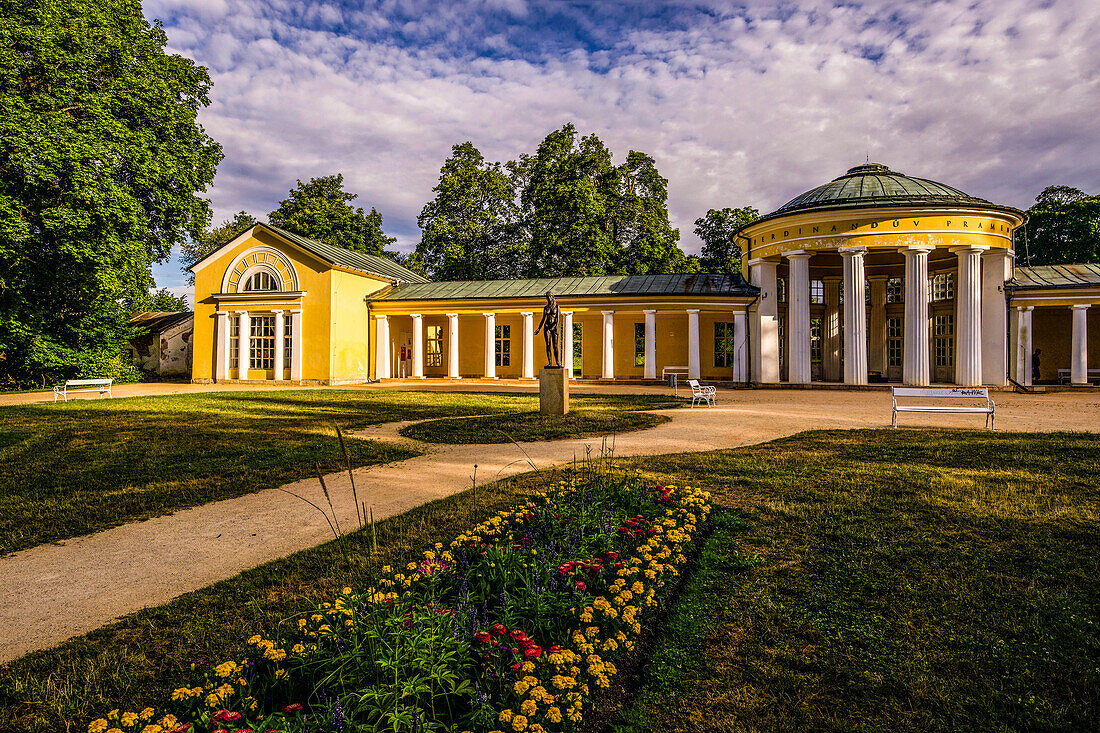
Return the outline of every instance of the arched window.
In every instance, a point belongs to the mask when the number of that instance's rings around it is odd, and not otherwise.
[[[246,280],[242,291],[249,292],[279,291],[279,280],[266,270],[261,270],[250,275]]]

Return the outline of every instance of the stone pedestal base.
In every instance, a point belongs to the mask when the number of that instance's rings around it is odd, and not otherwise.
[[[545,367],[540,370],[539,378],[540,386],[540,415],[564,415],[569,413],[569,398],[568,381],[564,368]]]

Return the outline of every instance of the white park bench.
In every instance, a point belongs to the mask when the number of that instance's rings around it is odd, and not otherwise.
[[[995,417],[995,403],[989,396],[989,391],[985,388],[920,388],[892,387],[893,414],[891,426],[897,428],[897,416],[899,412],[962,413],[986,414],[986,426],[993,430]],[[967,399],[971,401],[971,405],[945,404],[927,405],[897,404],[899,398]],[[978,400],[984,400],[986,405],[980,406],[974,404]]]
[[[1060,384],[1065,384],[1070,381],[1072,373],[1071,369],[1058,369],[1058,378]],[[1096,381],[1100,384],[1100,369],[1087,369],[1086,382]]]
[[[53,386],[54,398],[55,403],[60,395],[66,403],[69,393],[98,391],[101,398],[105,393],[108,397],[112,397],[111,390],[113,379],[85,379],[81,380],[68,380],[61,386]]]
[[[662,380],[667,380],[668,374],[674,374],[686,376],[689,374],[689,370],[687,366],[667,366],[662,368]]]
[[[697,400],[707,403],[711,408],[714,404],[716,389],[714,386],[700,385],[698,381],[690,378],[686,383],[692,388],[692,402],[691,407],[695,406]]]

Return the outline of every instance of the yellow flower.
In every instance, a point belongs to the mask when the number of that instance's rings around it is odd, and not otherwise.
[[[302,644],[298,643],[292,647],[292,653],[299,655],[303,654],[305,650]]]
[[[88,727],[88,733],[102,733],[108,728],[108,723],[106,719],[101,718],[92,721]]]
[[[162,733],[163,729],[162,727],[156,724],[151,724],[146,725],[143,729],[141,733]]]
[[[191,689],[184,687],[174,689],[171,698],[174,701],[183,701],[192,698]]]
[[[547,716],[550,721],[556,724],[561,722],[562,716],[560,709],[556,707],[550,707],[547,712]]]
[[[218,677],[223,678],[228,678],[234,675],[239,671],[240,667],[235,661],[227,661],[215,667],[215,672]]]
[[[250,637],[247,643],[250,645],[257,645],[262,641],[262,637],[259,635],[254,635]],[[320,617],[316,617],[315,620],[319,620]]]
[[[519,695],[523,695],[530,689],[531,685],[527,682],[523,680],[520,680],[515,683],[513,690],[514,689],[515,694]]]
[[[155,714],[155,710],[151,707],[148,707],[142,710],[139,717],[143,720],[151,720]]]
[[[105,732],[108,733],[123,733],[122,730],[116,727],[112,727]]]
[[[341,592],[345,595],[349,595],[352,593],[352,589],[349,587],[345,586]]]
[[[521,671],[525,674],[529,674],[533,672],[535,668],[535,664],[531,661],[525,661],[521,667]]]
[[[517,715],[512,718],[511,724],[513,729],[516,733],[520,733],[526,729],[527,725],[527,718],[522,715]]]
[[[170,728],[178,726],[179,722],[175,716],[171,714],[167,714],[158,721],[158,724],[164,728]]]
[[[535,700],[531,699],[525,699],[520,706],[520,710],[525,716],[529,717],[534,716],[537,710],[537,706]]]
[[[121,717],[121,722],[127,726],[131,726],[138,721],[138,715],[133,712],[124,712]]]
[[[116,720],[119,715],[119,709],[114,709],[107,714],[107,718],[110,720]]]
[[[501,711],[498,718],[500,722],[507,723],[511,722],[513,717],[513,713],[510,709],[506,709]]]
[[[288,672],[284,669],[278,669],[275,673],[275,680],[285,680],[289,678]]]

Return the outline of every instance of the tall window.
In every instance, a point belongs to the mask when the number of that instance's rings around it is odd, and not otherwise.
[[[811,304],[824,304],[825,300],[824,295],[824,284],[822,280],[816,279],[810,281],[810,300]]]
[[[510,325],[497,325],[495,328],[496,345],[495,352],[495,364],[499,367],[505,367],[510,366]]]
[[[903,299],[903,278],[893,277],[887,280],[886,287],[886,303],[901,303]]]
[[[780,320],[778,327],[778,349],[779,361],[781,368],[785,363],[786,349],[785,326],[784,321]]]
[[[810,322],[810,355],[811,363],[820,364],[822,361],[822,318],[812,318]]]
[[[871,305],[871,285],[869,280],[865,279],[864,295],[865,305]]]
[[[251,317],[250,324],[250,341],[249,345],[250,369],[274,369],[275,339],[275,315],[259,315]]]
[[[953,314],[934,315],[934,325],[933,329],[934,341],[934,358],[936,367],[948,367],[953,366],[954,347]]]
[[[903,318],[899,317],[891,317],[887,319],[887,367],[898,367],[902,366],[903,353]]]
[[[293,355],[293,320],[292,316],[288,315],[284,319],[283,348],[284,356],[283,360],[284,368],[291,368]],[[281,375],[276,376],[281,377]]]
[[[230,327],[229,328],[229,368],[234,369],[239,367],[240,326],[239,320],[236,314],[229,314]]]
[[[425,367],[442,367],[442,352],[443,342],[442,327],[428,325],[426,331]]]
[[[714,327],[714,367],[733,367],[735,355],[734,323],[730,322],[715,322]]]
[[[634,323],[634,367],[645,366],[645,327],[644,323]]]
[[[941,273],[931,277],[932,283],[931,292],[933,301],[949,300],[953,298],[954,282],[954,273]]]
[[[278,283],[271,273],[265,270],[262,270],[251,275],[245,283],[244,287],[244,291],[273,291],[278,290]]]
[[[582,333],[582,324],[578,323],[574,323],[572,336],[573,348],[572,354],[573,364],[573,373],[575,377],[579,377],[582,373],[583,359],[582,346],[583,342]]]
[[[783,303],[787,302],[786,287],[786,280],[782,278],[777,278],[777,292],[778,302]]]

